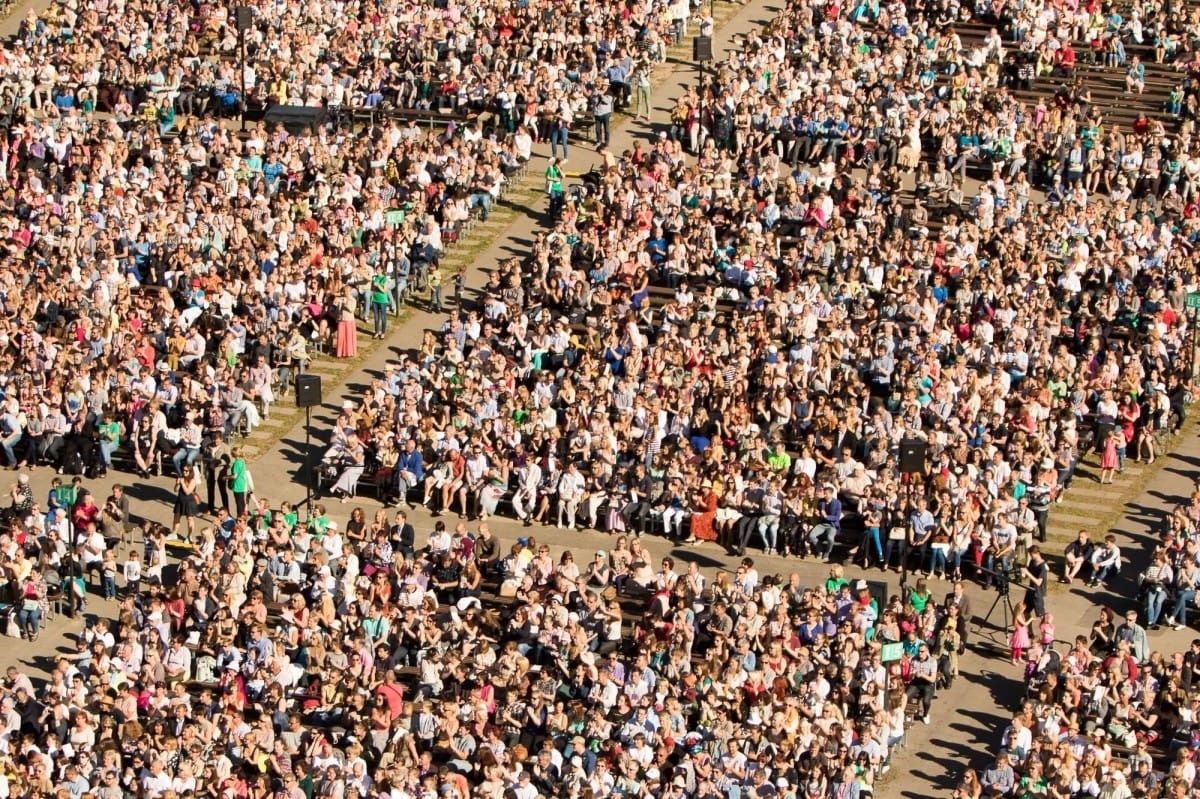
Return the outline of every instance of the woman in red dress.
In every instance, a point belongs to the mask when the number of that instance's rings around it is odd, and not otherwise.
[[[701,541],[717,541],[717,535],[713,525],[718,504],[718,497],[713,487],[711,480],[705,479],[702,483],[699,491],[695,494],[691,522],[691,537]]]

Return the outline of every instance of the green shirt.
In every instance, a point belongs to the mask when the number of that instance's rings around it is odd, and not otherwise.
[[[379,304],[385,304],[388,302],[387,287],[388,277],[383,274],[377,274],[372,278],[371,285],[372,290],[371,297],[372,302]]]
[[[248,485],[248,481],[246,476],[247,470],[245,460],[239,457],[234,460],[230,468],[230,473],[232,477],[231,489],[236,493],[243,493],[247,491]]]
[[[826,580],[825,586],[827,593],[836,594],[844,584],[845,586],[850,582],[845,578],[835,578],[831,577]]]
[[[120,425],[116,422],[110,422],[108,423],[101,423],[98,427],[101,437],[105,440],[111,441],[115,444],[119,444],[120,436]]]
[[[560,168],[554,165],[550,165],[545,172],[545,176],[547,183],[547,191],[553,194],[563,192],[563,182],[562,184],[563,174]]]
[[[788,472],[792,461],[790,457],[786,452],[781,453],[773,453],[768,456],[767,461],[769,467],[774,471],[781,472]]]

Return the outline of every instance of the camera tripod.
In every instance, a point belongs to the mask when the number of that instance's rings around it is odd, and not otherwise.
[[[1003,626],[993,625],[1006,632],[1011,626],[1013,618],[1015,618],[1015,609],[1012,603],[1008,579],[1001,577],[997,583],[997,594],[988,611],[976,627],[976,632],[989,623],[997,607],[1001,608],[1003,616]]]
[[[997,646],[1002,650],[1006,650],[1009,642],[1005,640],[997,641],[995,636],[997,628],[1002,634],[1006,634],[1010,629],[1016,614],[1015,608],[1011,598],[1010,590],[1012,585],[1015,581],[1007,574],[980,567],[980,571],[991,576],[996,584],[997,594],[988,611],[975,626],[975,633],[980,635],[985,626],[992,628],[985,636],[993,646]],[[1002,613],[1003,626],[992,622],[991,619],[998,607]],[[1025,588],[1021,584],[1017,583],[1018,587]]]

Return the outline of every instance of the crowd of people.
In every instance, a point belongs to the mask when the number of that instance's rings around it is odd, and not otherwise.
[[[14,666],[0,701],[9,747],[0,757],[4,795],[150,799],[642,797],[869,797],[910,720],[930,721],[936,687],[954,678],[971,614],[962,578],[1027,585],[1011,647],[1039,693],[1013,722],[1014,745],[962,795],[1122,795],[1111,756],[1092,730],[1130,742],[1191,722],[1192,654],[1155,662],[1136,619],[1056,661],[1046,638],[1046,521],[1091,447],[1101,452],[1101,483],[1116,480],[1128,459],[1155,460],[1165,431],[1183,425],[1192,384],[1184,295],[1197,287],[1193,254],[1200,217],[1200,151],[1193,139],[1196,12],[1122,17],[1110,9],[944,2],[841,5],[794,0],[684,92],[653,139],[610,151],[612,114],[650,115],[652,70],[671,45],[714,24],[688,3],[251,2],[240,43],[236,8],[201,4],[57,0],[0,50],[0,93],[13,107],[0,158],[5,317],[0,448],[9,467],[63,471],[43,506],[22,470],[12,488],[15,525],[3,539],[19,633],[34,641],[51,603],[82,612],[90,591],[121,599],[118,618],[97,620],[39,688]],[[418,299],[439,311],[452,279],[458,296],[447,321],[342,406],[325,461],[332,494],[349,503],[367,481],[391,503],[424,504],[442,518],[420,537],[402,508],[333,519],[322,505],[296,509],[255,487],[235,438],[258,424],[314,356],[354,357],[360,318],[382,339],[392,313]],[[546,142],[549,221],[523,256],[496,265],[475,301],[439,266],[444,251]],[[1181,71],[1161,114],[1124,129],[1103,119],[1075,65],[1073,44],[1088,43],[1141,94],[1146,67],[1126,54],[1126,35]],[[840,561],[847,549],[863,565],[953,580],[942,602],[922,575],[904,595],[877,597],[835,563],[824,586],[758,573],[747,550]],[[140,524],[121,489],[100,504],[76,473],[103,474],[120,457],[131,471],[177,476],[173,525]],[[602,549],[554,556],[531,535],[500,545],[487,517],[509,511],[526,523],[608,530]],[[244,136],[225,117],[262,102],[326,107],[330,123],[307,133],[255,122]],[[651,557],[652,537],[722,544],[742,560],[733,575]],[[1108,544],[1069,556],[1067,578],[1109,579],[1121,568]],[[573,184],[582,121],[595,125],[598,167]],[[1191,738],[1160,787],[1186,796],[1194,776]],[[998,25],[981,45],[964,46],[953,25],[971,17]],[[1150,624],[1163,612],[1161,568],[1145,579]],[[425,132],[406,111],[453,114],[454,124]],[[168,536],[185,531],[190,547],[178,566],[167,563]],[[346,122],[361,107],[380,112],[365,132]]]
[[[1197,689],[1200,685],[1200,639],[1194,639],[1186,650],[1168,654],[1150,648],[1136,608],[1125,612],[1124,618],[1103,606],[1089,634],[1076,635],[1065,652],[1051,643],[1035,642],[1025,665],[1026,698],[999,737],[999,748],[992,762],[982,771],[967,769],[953,794],[956,799],[977,799],[981,796],[1116,797],[1180,798],[1194,795],[1197,762],[1200,757],[1200,719],[1197,715]]]
[[[870,796],[910,715],[929,723],[935,688],[953,681],[969,618],[969,601],[960,582],[940,601],[922,580],[906,598],[877,596],[834,564],[823,584],[804,588],[797,576],[759,575],[751,558],[710,578],[694,562],[677,572],[672,557],[655,558],[637,537],[619,537],[610,551],[554,556],[532,537],[501,543],[483,522],[475,533],[439,524],[428,536],[418,536],[404,512],[354,510],[341,526],[318,504],[306,519],[264,497],[248,516],[232,517],[223,509],[179,562],[165,570],[167,529],[139,519],[118,485],[102,514],[125,508],[124,520],[85,523],[84,562],[73,564],[54,510],[33,509],[30,534],[20,543],[4,538],[21,585],[21,633],[34,640],[51,573],[120,601],[118,613],[81,627],[74,655],[56,655],[44,686],[10,665],[0,695],[8,747],[0,757],[0,782],[11,796],[263,797],[268,796],[452,797],[571,796]],[[118,565],[113,552],[140,523],[143,541]],[[512,604],[495,603],[496,582],[508,577],[519,583]],[[92,562],[92,531],[99,531],[100,560]],[[57,484],[47,501],[59,504],[66,489]],[[78,479],[71,487],[90,498]]]

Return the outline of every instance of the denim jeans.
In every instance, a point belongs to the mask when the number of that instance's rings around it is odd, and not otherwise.
[[[7,465],[15,466],[18,462],[15,450],[17,444],[21,441],[23,434],[19,430],[0,439],[0,447],[2,447],[7,461]]]
[[[1149,589],[1146,595],[1145,606],[1147,618],[1147,624],[1152,625],[1157,624],[1167,597],[1167,593],[1165,589],[1160,586],[1154,586]]]
[[[374,329],[374,333],[380,335],[385,335],[387,331],[387,322],[388,302],[371,301],[371,309]]]
[[[1186,626],[1187,608],[1187,604],[1193,600],[1197,592],[1193,589],[1178,589],[1175,602],[1170,615],[1178,624]]]
[[[557,148],[561,143],[562,151],[562,157],[565,161],[568,157],[568,141],[569,129],[564,125],[556,124],[550,133],[551,157],[557,157]]]
[[[765,515],[759,520],[758,527],[758,532],[763,545],[764,549],[771,550],[776,550],[778,534],[780,523],[780,517],[776,515]]]
[[[931,555],[930,560],[930,572],[935,573],[945,573],[947,566],[947,554],[948,550],[945,546],[939,545],[935,545],[930,548]]]
[[[953,573],[957,573],[961,571],[961,565],[962,559],[967,550],[963,549],[952,549],[949,555],[948,561],[950,569]]]
[[[864,560],[864,565],[868,563],[871,557],[875,558],[876,562],[882,565],[884,561],[884,556],[880,538],[880,531],[878,527],[865,527],[859,546],[860,552],[863,556]]]
[[[899,552],[899,566],[903,566],[907,555],[908,545],[906,540],[889,538],[885,547],[882,565],[886,568],[891,565],[893,552]]]
[[[110,468],[112,464],[112,456],[118,447],[118,443],[107,439],[102,439],[99,443],[100,454],[102,463],[105,469]]]
[[[607,145],[611,136],[610,127],[610,114],[597,114],[594,118],[596,140],[598,145]]]
[[[476,207],[482,207],[485,222],[492,209],[493,200],[490,194],[483,192],[476,192],[468,195],[468,207],[472,209]]]
[[[819,553],[823,558],[829,558],[834,548],[837,534],[837,527],[829,523],[821,523],[814,526],[809,535],[808,539],[814,553],[817,553],[818,543],[823,537],[824,541],[824,546],[823,551]]]
[[[30,610],[21,607],[17,614],[18,627],[28,635],[34,635],[38,633],[40,628],[41,612],[40,607]]]
[[[181,447],[174,455],[172,459],[175,469],[176,475],[182,475],[182,468],[185,463],[191,465],[195,463],[199,457],[201,450],[197,447]]]

